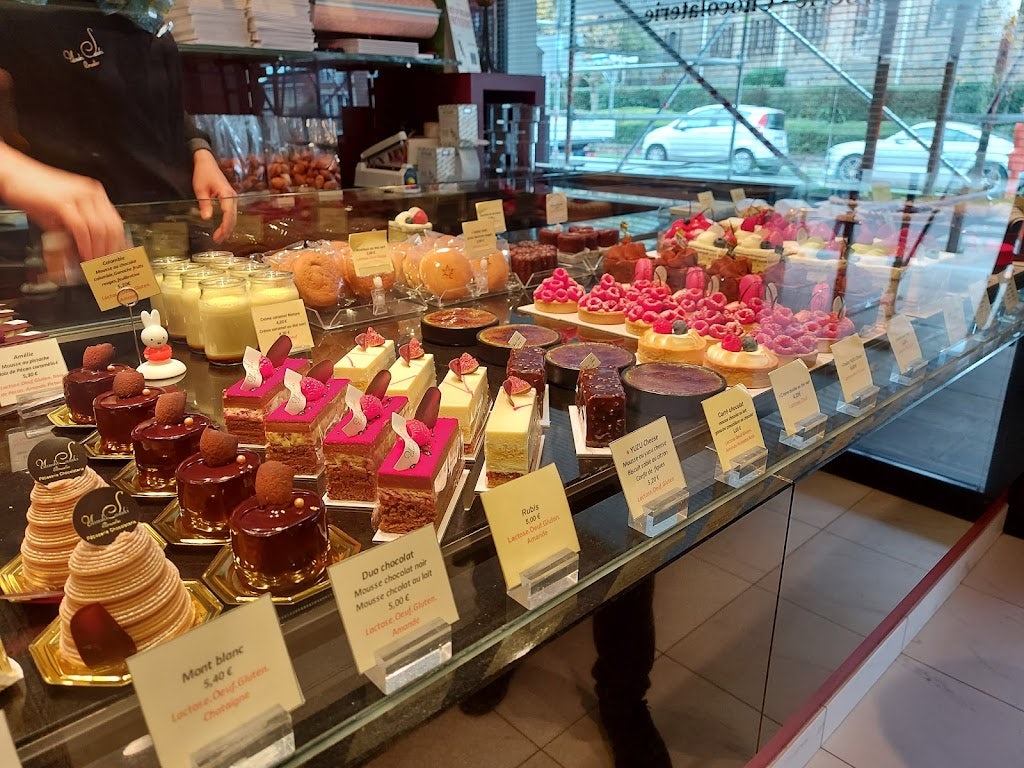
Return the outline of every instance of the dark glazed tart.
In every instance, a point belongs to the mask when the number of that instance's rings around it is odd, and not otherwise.
[[[705,367],[682,363],[666,362],[652,362],[634,366],[621,374],[626,396],[628,427],[633,429],[665,416],[671,421],[697,423],[703,419],[703,410],[700,404],[705,399],[721,392],[726,388],[725,378]]]
[[[625,434],[625,395],[618,370],[611,368],[586,368],[579,372],[579,384],[576,394],[576,404],[583,419],[585,431],[585,441],[588,448],[603,448]]]
[[[239,504],[255,494],[255,475],[260,462],[259,455],[252,450],[240,450],[237,455],[241,460],[235,460],[221,466],[210,466],[199,452],[190,456],[177,468],[176,477],[181,524],[185,529],[199,533],[222,534],[228,530],[228,514]]]
[[[538,402],[542,403],[545,391],[546,382],[545,351],[542,347],[527,347],[510,350],[506,371],[506,376],[514,376],[527,382],[536,390]]]
[[[585,342],[560,345],[547,351],[545,363],[548,377],[552,384],[571,389],[576,387],[581,363],[589,354],[593,354],[599,359],[601,368],[614,368],[617,374],[635,362],[634,352],[611,344],[594,342]]]
[[[496,325],[498,321],[497,315],[485,310],[468,307],[457,307],[433,312],[423,317],[422,322],[423,339],[428,342],[450,346],[472,346],[476,341],[476,335],[482,329]]]
[[[507,365],[509,354],[509,340],[515,332],[519,332],[526,340],[525,346],[549,348],[561,341],[561,336],[557,331],[539,326],[528,324],[507,324],[484,329],[477,334],[477,341],[482,359],[492,364],[503,366]]]

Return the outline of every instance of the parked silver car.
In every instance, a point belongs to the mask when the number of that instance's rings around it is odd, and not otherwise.
[[[643,156],[648,160],[694,163],[730,163],[730,144],[732,144],[731,167],[734,173],[747,174],[758,168],[777,171],[781,165],[779,159],[721,105],[712,105],[694,109],[668,125],[649,131],[642,142]],[[738,105],[738,112],[782,153],[788,153],[788,142],[785,127],[785,113],[779,110],[749,105]],[[733,139],[733,125],[737,130]]]
[[[926,176],[929,152],[904,131],[900,131],[893,135],[878,141],[872,179],[907,188],[917,188],[923,185]],[[958,122],[948,122],[944,131],[942,156],[965,175],[974,167],[981,131],[977,126]],[[838,144],[830,148],[826,156],[828,178],[842,182],[857,182],[861,177],[861,162],[865,147],[864,141],[852,141]],[[990,138],[983,168],[983,177],[991,185],[1004,184],[1007,178],[1008,157],[1013,148],[1012,142],[993,134]],[[929,146],[934,138],[935,121],[928,121],[910,127]],[[956,186],[957,177],[946,165],[941,165],[938,176],[938,188]]]

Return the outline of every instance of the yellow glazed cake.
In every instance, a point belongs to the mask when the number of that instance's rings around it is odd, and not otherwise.
[[[133,640],[138,651],[142,651],[178,636],[190,629],[194,621],[194,607],[190,596],[180,578],[178,570],[166,557],[153,538],[139,526],[130,531],[120,533],[110,545],[100,546],[80,540],[69,560],[70,574],[65,585],[65,596],[60,605],[60,652],[64,659],[77,664],[83,664],[70,630],[70,621],[78,610],[92,603],[100,603]]]
[[[465,354],[450,363],[448,372],[440,385],[441,398],[439,416],[445,418],[454,418],[458,420],[463,442],[468,453],[475,447],[473,443],[486,416],[488,401],[487,369],[483,367],[470,355]]]
[[[74,527],[73,516],[75,506],[80,498],[87,493],[106,484],[91,468],[86,467],[83,475],[72,479],[58,480],[48,485],[35,483],[30,494],[30,505],[27,512],[27,526],[21,548],[24,581],[29,585],[41,590],[57,590],[62,588],[68,576],[68,561],[80,538]]]
[[[540,409],[535,390],[524,381],[515,377],[510,377],[502,384],[502,390],[496,398],[485,428],[485,458],[487,466],[487,483],[491,488],[528,473],[540,440]]]
[[[680,362],[698,365],[702,365],[707,344],[705,338],[681,321],[669,324],[668,321],[661,321],[642,335],[638,343],[638,359],[639,363],[656,362]]]
[[[436,375],[433,354],[424,354],[418,341],[414,339],[401,348],[401,358],[390,366],[391,380],[386,393],[389,397],[406,397],[408,401],[402,411],[403,416],[410,419],[415,414],[421,400],[428,388],[436,386]]]
[[[379,371],[388,369],[396,360],[395,346],[394,341],[384,339],[371,327],[364,333],[356,337],[356,345],[334,364],[333,378],[348,379],[351,385],[362,391],[366,390],[370,382]]]
[[[770,386],[769,372],[779,367],[779,359],[772,351],[757,343],[753,337],[747,336],[740,340],[737,336],[730,334],[720,342],[708,347],[705,353],[705,365],[723,376],[730,387],[741,383],[748,388],[766,388]]]

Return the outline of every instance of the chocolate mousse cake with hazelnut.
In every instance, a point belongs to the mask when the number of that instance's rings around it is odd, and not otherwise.
[[[200,414],[185,414],[186,394],[183,390],[159,395],[156,402],[154,417],[139,424],[132,431],[132,446],[136,464],[138,485],[145,490],[159,490],[175,488],[177,469],[184,460],[198,451],[202,433],[211,423],[209,418]]]
[[[77,424],[94,425],[96,421],[93,409],[93,403],[96,397],[111,390],[114,377],[118,371],[125,370],[128,366],[112,364],[116,353],[114,346],[107,343],[87,347],[83,355],[82,367],[68,372],[63,379],[64,398],[69,411],[70,419]]]
[[[267,461],[257,469],[254,496],[240,503],[230,514],[230,537],[234,569],[241,581],[256,592],[269,592],[274,595],[287,595],[317,582],[323,575],[329,561],[329,542],[326,510],[322,498],[314,492],[294,489],[294,471],[288,466],[278,461]]]
[[[97,429],[101,440],[100,452],[107,454],[126,454],[132,452],[132,430],[141,423],[154,417],[157,399],[165,390],[159,387],[147,386],[143,375],[133,369],[127,368],[115,374],[111,390],[96,397],[93,403]]]
[[[198,452],[185,459],[179,466],[175,474],[182,529],[206,535],[227,537],[228,517],[232,509],[255,494],[255,480],[261,457],[252,450],[240,450],[237,436],[206,426],[200,435]]]

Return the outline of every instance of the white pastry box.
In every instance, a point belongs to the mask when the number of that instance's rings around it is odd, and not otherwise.
[[[460,181],[457,148],[445,146],[447,147],[421,147],[416,154],[416,164],[419,183],[432,184]]]
[[[476,146],[479,137],[478,128],[478,112],[476,104],[449,104],[439,106],[438,110],[439,118],[439,136],[441,145],[451,147]]]

